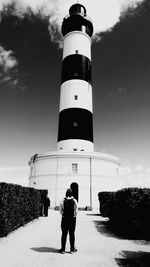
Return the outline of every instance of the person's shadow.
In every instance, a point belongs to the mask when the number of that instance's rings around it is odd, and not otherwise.
[[[59,253],[59,249],[58,249],[51,247],[33,247],[29,249],[33,250],[37,252],[44,253]]]

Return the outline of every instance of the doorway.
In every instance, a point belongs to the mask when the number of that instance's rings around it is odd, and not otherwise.
[[[73,196],[78,202],[79,196],[79,187],[77,183],[73,182],[70,186],[71,189],[73,194]]]

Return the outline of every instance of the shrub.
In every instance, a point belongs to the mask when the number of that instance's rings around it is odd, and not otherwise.
[[[10,184],[4,183],[0,183],[0,237],[6,236],[7,234],[16,229],[37,218],[41,215],[41,211],[42,195],[48,190],[38,190],[33,188],[23,187],[19,185]]]
[[[99,207],[100,213],[101,215],[105,217],[109,217],[110,216],[111,208],[114,202],[115,196],[115,192],[102,191],[104,192],[100,192],[98,193],[98,197],[100,204],[100,209]]]
[[[150,212],[150,189],[146,188],[138,188],[134,187],[136,188],[126,188],[119,190],[115,192],[101,192],[98,194],[100,203],[100,211],[103,216],[107,216],[112,224],[127,232],[132,232],[147,236],[148,237],[150,221],[149,210]]]

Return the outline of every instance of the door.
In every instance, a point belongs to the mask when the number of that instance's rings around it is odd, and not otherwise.
[[[73,195],[73,196],[78,202],[79,196],[79,191],[78,184],[74,182],[70,185],[70,189],[71,188]]]

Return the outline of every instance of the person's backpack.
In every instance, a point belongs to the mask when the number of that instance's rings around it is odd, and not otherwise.
[[[73,217],[74,215],[74,205],[75,203],[73,198],[67,199],[69,198],[65,198],[64,201],[64,205],[63,216],[66,217]]]

